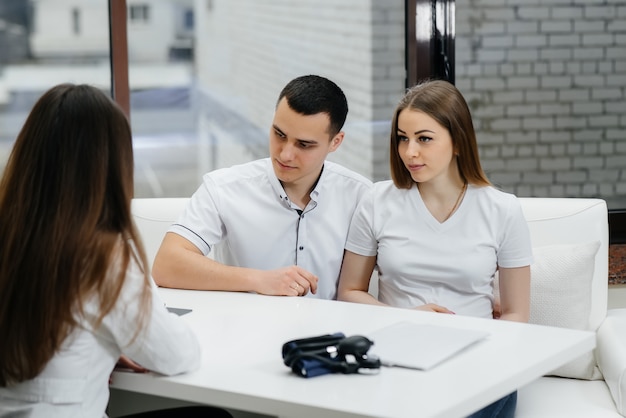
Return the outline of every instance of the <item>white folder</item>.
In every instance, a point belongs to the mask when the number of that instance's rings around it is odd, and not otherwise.
[[[420,324],[409,322],[400,322],[371,333],[366,336],[374,342],[373,346],[369,349],[368,354],[379,356],[382,366],[411,368],[422,370],[428,370],[490,335],[487,331],[473,330],[427,324]]]

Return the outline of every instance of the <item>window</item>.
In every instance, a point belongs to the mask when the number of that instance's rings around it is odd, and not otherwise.
[[[72,6],[70,2],[49,0],[32,2],[24,1],[3,2],[0,8],[0,87],[0,161],[0,172],[3,171],[17,135],[36,100],[49,88],[62,82],[89,83],[109,93],[111,80],[109,48],[108,5],[107,0],[89,1],[90,7]]]
[[[139,22],[149,22],[149,12],[150,10],[148,5],[141,4],[139,5],[131,5],[130,7],[129,20],[134,23]]]
[[[280,7],[279,3],[242,0],[234,2],[202,2],[187,0],[164,0],[151,3],[150,18],[153,29],[128,24],[128,54],[130,78],[130,104],[136,153],[136,197],[190,196],[198,186],[204,173],[214,169],[267,156],[268,134],[277,96],[286,82],[299,75],[314,73],[329,77],[343,88],[350,101],[350,110],[345,127],[347,139],[330,158],[374,179],[388,178],[385,141],[393,109],[405,86],[404,55],[404,0],[380,2],[332,2],[321,9],[315,0],[302,0],[302,7]],[[130,24],[136,16],[130,7]],[[375,39],[375,44],[363,40]]]
[[[72,10],[72,26],[73,32],[75,35],[79,35],[81,31],[80,20],[80,10],[75,8],[73,9]]]
[[[194,15],[193,10],[185,10],[184,13],[183,25],[186,30],[193,30],[194,28]]]

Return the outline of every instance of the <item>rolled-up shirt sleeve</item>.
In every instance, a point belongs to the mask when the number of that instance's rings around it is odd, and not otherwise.
[[[168,230],[185,238],[195,245],[204,255],[209,254],[213,245],[219,242],[224,238],[225,232],[224,222],[221,217],[217,190],[218,188],[209,176],[205,175],[203,183],[192,196],[183,212],[178,219]]]

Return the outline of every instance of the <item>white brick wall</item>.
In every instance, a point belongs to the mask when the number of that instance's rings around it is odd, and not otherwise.
[[[404,2],[400,0],[385,1],[369,0],[239,0],[235,2],[228,0],[196,0],[196,52],[198,84],[201,90],[220,103],[258,127],[259,137],[254,139],[259,155],[267,155],[267,137],[278,93],[289,80],[302,74],[320,74],[336,82],[346,93],[350,110],[345,128],[346,138],[341,148],[329,157],[373,179],[388,178],[387,157],[387,135],[393,110],[404,89]]]
[[[522,196],[601,196],[617,207],[626,207],[626,1],[582,0],[456,0],[456,83],[470,104],[477,130],[483,164],[491,180],[504,189]]]

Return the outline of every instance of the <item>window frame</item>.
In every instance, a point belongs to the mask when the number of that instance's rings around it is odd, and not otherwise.
[[[135,4],[129,6],[130,14],[130,20],[133,24],[136,23],[149,23],[150,17],[150,8],[148,4]]]
[[[406,87],[414,86],[420,80],[435,78],[447,80],[455,84],[455,61],[454,57],[455,37],[454,15],[455,11],[455,0],[405,0],[405,49]],[[448,65],[447,71],[441,62],[444,58]],[[422,28],[419,32],[418,27]]]
[[[111,96],[121,107],[124,112],[130,120],[130,95],[128,71],[129,66],[128,59],[127,24],[127,9],[126,0],[109,0],[109,29],[111,73]]]

